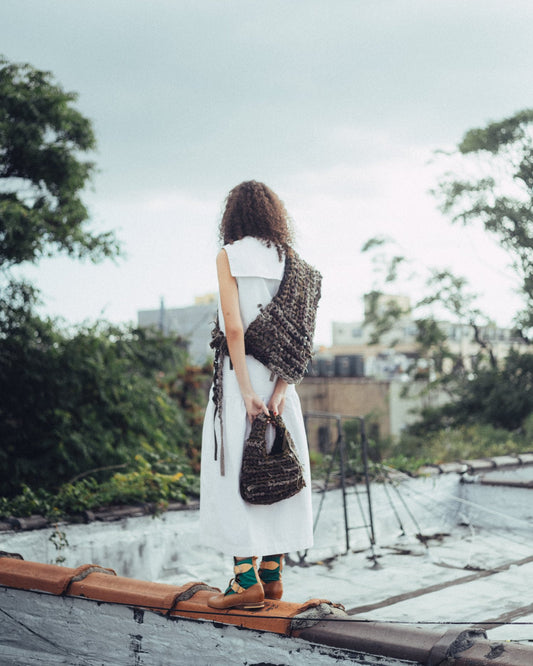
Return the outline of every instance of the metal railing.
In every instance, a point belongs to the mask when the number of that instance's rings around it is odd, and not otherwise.
[[[336,422],[337,436],[329,464],[321,499],[314,524],[314,531],[316,529],[329,483],[329,479],[336,461],[338,461],[343,502],[343,512],[344,520],[346,553],[350,552],[350,530],[365,528],[367,532],[372,552],[372,559],[376,561],[374,552],[375,536],[370,481],[368,463],[368,441],[366,433],[365,418],[351,415],[347,415],[316,411],[304,412],[304,423],[309,440],[309,422],[313,419]],[[365,490],[367,501],[367,511],[368,518],[365,517],[360,498],[360,494],[356,485],[355,492],[363,520],[365,521],[363,525],[350,527],[349,523],[346,480],[346,446],[343,422],[356,420],[359,424],[359,433]]]

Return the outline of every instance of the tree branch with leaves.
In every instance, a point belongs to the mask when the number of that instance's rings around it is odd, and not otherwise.
[[[5,269],[25,261],[34,262],[59,251],[78,258],[87,257],[94,261],[118,255],[119,245],[112,232],[94,233],[87,229],[89,214],[80,194],[90,182],[95,170],[95,163],[85,157],[95,149],[95,137],[90,120],[84,117],[74,106],[78,96],[72,92],[67,92],[53,80],[51,73],[36,69],[28,64],[13,64],[0,56],[0,267]]]
[[[479,224],[492,236],[509,255],[511,266],[517,279],[517,287],[523,298],[523,308],[516,314],[515,324],[519,333],[525,341],[530,342],[533,329],[533,109],[526,109],[498,122],[489,123],[486,127],[473,129],[466,133],[455,151],[448,155],[455,169],[446,173],[434,191],[442,211],[451,218],[452,222],[466,225]]]
[[[480,420],[499,427],[520,428],[533,410],[533,392],[526,396],[522,393],[531,381],[531,357],[526,346],[531,343],[533,327],[533,109],[527,109],[499,122],[489,123],[486,127],[468,131],[453,152],[444,154],[451,164],[433,192],[438,200],[441,211],[450,217],[452,222],[465,225],[480,224],[507,252],[523,306],[514,318],[519,350],[511,349],[505,359],[497,358],[489,332],[495,326],[477,305],[477,295],[470,291],[466,278],[454,275],[449,269],[427,268],[423,284],[424,296],[413,306],[411,315],[417,327],[417,340],[420,355],[432,363],[437,373],[436,383],[449,392],[450,403],[427,414],[422,424],[441,427]],[[375,264],[379,268],[381,289],[375,289],[375,304],[381,291],[397,283],[403,270],[410,268],[410,261],[396,251],[390,240],[376,237],[366,242],[361,250],[374,253]],[[470,367],[466,368],[461,355],[450,351],[445,332],[436,313],[443,312],[459,325],[469,327],[478,351]],[[376,340],[392,328],[405,313],[389,310],[384,312],[372,311],[366,320],[374,327]]]

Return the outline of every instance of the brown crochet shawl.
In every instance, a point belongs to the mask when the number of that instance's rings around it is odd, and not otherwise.
[[[261,308],[259,313],[247,328],[244,337],[246,354],[252,355],[270,370],[273,375],[280,377],[289,383],[298,383],[302,380],[311,357],[318,302],[321,295],[321,274],[313,267],[300,258],[294,250],[289,250],[286,255],[284,274],[277,293],[269,304]],[[221,429],[221,474],[224,475],[224,461],[222,419],[222,374],[224,358],[228,351],[226,338],[220,329],[217,321],[212,333],[211,347],[215,350],[213,387],[213,400],[215,404],[215,415],[219,414]],[[217,441],[215,433],[215,461],[217,458]]]

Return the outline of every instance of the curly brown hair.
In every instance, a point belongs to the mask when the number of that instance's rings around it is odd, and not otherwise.
[[[283,203],[273,191],[263,183],[252,180],[243,182],[232,189],[227,196],[219,230],[219,237],[223,245],[230,243],[248,236],[252,236],[264,240],[268,247],[275,245],[280,259],[289,250],[293,241],[292,225],[290,219]]]

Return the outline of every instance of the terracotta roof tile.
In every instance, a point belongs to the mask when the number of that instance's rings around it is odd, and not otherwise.
[[[73,582],[69,589],[69,594],[73,596],[81,596],[96,600],[127,605],[138,606],[150,609],[166,614],[172,609],[178,597],[192,586],[197,585],[197,582],[192,582],[179,586],[144,581],[116,576],[111,579],[100,573],[92,573],[83,580],[78,582]]]
[[[117,576],[113,570],[89,564],[74,568],[25,561],[0,552],[0,585],[13,588],[48,592],[57,595],[81,596],[100,601],[137,606],[178,617],[210,620],[254,630],[295,636],[319,644],[428,663],[437,663],[433,658],[436,648],[451,648],[457,641],[457,631],[443,637],[443,632],[426,632],[417,627],[408,627],[377,622],[367,623],[352,622],[332,623],[322,622],[319,617],[334,613],[344,615],[337,605],[325,600],[315,599],[300,604],[280,601],[265,601],[265,607],[257,611],[213,611],[206,602],[216,589],[199,582],[192,582],[179,586],[148,582]],[[487,651],[491,648],[488,640],[483,639],[474,643],[463,660],[461,654],[457,658],[457,664],[486,664]],[[508,665],[523,666],[531,664],[532,652],[530,647],[506,645],[504,657]],[[291,622],[301,623],[291,631]]]
[[[324,600],[312,600],[304,604],[281,601],[265,600],[265,606],[257,611],[245,611],[233,609],[218,612],[207,605],[207,601],[214,592],[205,590],[197,592],[190,600],[178,603],[176,607],[171,614],[183,617],[206,619],[247,628],[287,635],[291,633],[290,628],[292,618],[313,605],[318,605]]]
[[[251,629],[289,635],[292,617],[312,607],[329,602],[317,599],[301,603],[266,600],[264,608],[254,612],[238,610],[216,611],[208,606],[207,599],[219,590],[200,582],[191,582],[178,586],[144,581],[117,576],[113,570],[90,564],[72,568],[15,559],[0,556],[0,584],[13,588],[42,591],[58,595],[78,596],[100,601],[140,607],[175,616],[211,620]]]
[[[116,575],[113,570],[89,564],[73,568],[27,561],[6,557],[0,557],[0,584],[26,590],[37,590],[59,595],[66,593],[72,580],[82,578],[89,572],[98,571],[107,577]]]

